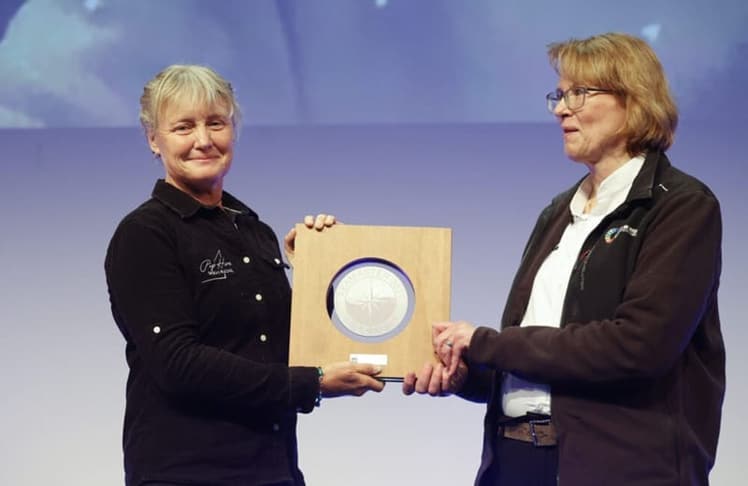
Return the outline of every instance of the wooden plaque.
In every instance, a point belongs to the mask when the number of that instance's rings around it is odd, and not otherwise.
[[[436,363],[432,348],[431,327],[432,322],[449,320],[451,289],[451,228],[435,228],[372,226],[339,224],[320,232],[298,224],[296,230],[289,365],[317,366],[342,361],[368,362],[384,366],[381,378],[394,381],[401,380],[408,371],[419,371],[428,360]]]

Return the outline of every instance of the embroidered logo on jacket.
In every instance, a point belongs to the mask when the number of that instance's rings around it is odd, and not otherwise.
[[[227,276],[234,273],[231,262],[224,259],[220,249],[219,249],[213,259],[206,259],[201,262],[199,268],[204,277],[201,283],[206,283],[211,281],[227,279]]]
[[[611,243],[617,238],[619,234],[624,233],[628,234],[633,237],[637,237],[638,229],[630,227],[629,225],[622,225],[624,226],[611,228],[605,233],[604,239],[607,244]]]

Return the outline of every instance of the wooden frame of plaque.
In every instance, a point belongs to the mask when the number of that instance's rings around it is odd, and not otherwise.
[[[382,365],[383,369],[380,378],[390,381],[400,381],[408,371],[419,371],[427,361],[436,362],[432,347],[431,326],[433,322],[449,320],[451,291],[451,228],[371,226],[339,224],[319,232],[298,223],[295,247],[289,365],[316,366],[342,361],[366,362]],[[362,309],[371,313],[372,305],[385,305],[379,313],[386,322],[393,313],[403,317],[401,325],[390,326],[385,322],[386,333],[373,328],[373,336],[354,328],[341,327],[334,305],[339,305],[339,310],[350,309],[350,315],[361,315]],[[348,272],[340,284],[340,275],[357,265],[378,265],[384,268],[362,268],[358,274]],[[358,302],[349,302],[353,297],[337,295],[340,288],[353,288],[352,295],[358,292]],[[374,303],[366,296],[381,294]],[[400,302],[407,293],[409,302]],[[370,280],[376,277],[381,274],[382,280]]]

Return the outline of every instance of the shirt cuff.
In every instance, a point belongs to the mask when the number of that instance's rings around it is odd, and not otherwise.
[[[319,374],[316,367],[289,367],[289,387],[290,391],[289,398],[291,408],[302,413],[309,413],[314,409],[317,398],[319,395],[320,385]]]

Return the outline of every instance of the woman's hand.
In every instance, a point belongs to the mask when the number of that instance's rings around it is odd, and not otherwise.
[[[411,395],[412,393],[425,394],[427,393],[432,396],[443,396],[458,392],[464,384],[468,373],[468,368],[464,361],[460,360],[453,375],[449,375],[443,364],[426,363],[418,374],[411,372],[407,373],[403,381],[402,390],[405,395]]]
[[[475,331],[475,326],[464,321],[456,322],[440,322],[432,325],[432,336],[434,352],[438,357],[447,370],[447,374],[451,375],[455,373],[463,355],[469,346],[473,335]]]
[[[348,362],[340,362],[322,366],[322,374],[320,380],[320,391],[322,397],[327,398],[347,395],[360,396],[369,390],[380,392],[384,387],[384,382],[375,378],[382,371],[381,367],[369,364],[364,364]]]
[[[303,222],[307,228],[321,231],[336,224],[337,221],[334,215],[324,214],[319,214],[315,216],[309,215],[304,216]],[[284,237],[284,249],[287,260],[292,267],[295,251],[295,240],[297,233],[294,226]]]

